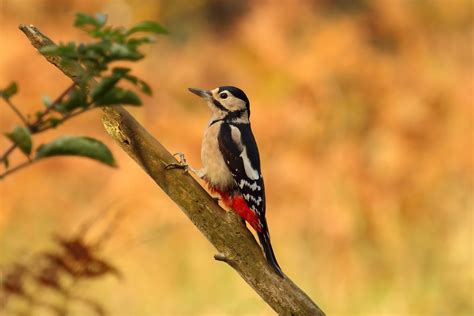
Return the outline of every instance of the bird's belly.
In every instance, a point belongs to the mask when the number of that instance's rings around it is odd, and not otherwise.
[[[201,158],[204,169],[204,176],[211,186],[221,190],[227,190],[233,188],[235,184],[233,177],[228,168],[224,160],[220,151],[217,137],[220,125],[218,122],[207,129],[204,136],[201,149]]]

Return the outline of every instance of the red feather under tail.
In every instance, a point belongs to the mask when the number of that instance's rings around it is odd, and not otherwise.
[[[230,194],[227,192],[222,191],[216,188],[210,186],[210,190],[214,193],[219,194],[224,205],[236,212],[237,214],[245,220],[258,232],[262,232],[262,227],[256,213],[251,210],[248,206],[245,200],[241,195],[237,194]]]
[[[251,225],[257,232],[258,237],[263,249],[267,261],[282,278],[284,275],[277,261],[270,242],[270,238],[265,218],[263,218],[261,222],[257,216],[248,206],[242,195],[238,194],[228,194],[230,193],[218,189],[209,185],[210,191],[219,194],[224,205],[234,211]]]

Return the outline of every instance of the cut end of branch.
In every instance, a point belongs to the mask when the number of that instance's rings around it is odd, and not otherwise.
[[[19,28],[28,38],[31,42],[35,48],[40,48],[49,45],[54,45],[54,42],[43,34],[33,25],[19,24]]]
[[[55,44],[51,39],[42,33],[38,28],[33,25],[20,24],[19,28],[27,37],[31,43],[36,49],[40,50],[41,48]],[[81,66],[78,64],[61,65],[61,58],[57,56],[47,56],[43,55],[48,61],[54,65],[63,72],[66,76],[70,78],[74,81],[78,80],[82,71]]]
[[[215,260],[225,262],[229,264],[231,263],[231,260],[222,253],[218,253],[214,255],[214,258]]]

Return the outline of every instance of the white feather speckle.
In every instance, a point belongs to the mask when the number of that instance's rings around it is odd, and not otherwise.
[[[250,201],[250,200],[258,206],[259,206],[262,201],[262,199],[259,195],[258,198],[256,198],[253,196],[249,194],[243,194],[243,196],[246,201]]]
[[[245,185],[246,186],[250,188],[252,191],[256,191],[256,190],[260,191],[261,190],[261,186],[258,185],[256,181],[255,181],[251,184],[247,181],[244,179],[242,179],[239,184],[239,186],[242,190],[243,189]]]

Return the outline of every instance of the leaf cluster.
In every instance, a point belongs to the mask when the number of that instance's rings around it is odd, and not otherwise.
[[[103,14],[98,14],[92,16],[82,13],[77,13],[74,25],[86,32],[95,40],[89,43],[82,43],[78,44],[74,42],[62,43],[58,45],[52,45],[41,48],[40,52],[45,55],[61,57],[63,63],[79,62],[84,67],[82,75],[83,79],[90,77],[99,76],[102,72],[107,71],[110,63],[118,61],[137,61],[143,58],[144,54],[140,51],[140,47],[146,44],[154,43],[155,39],[149,34],[167,34],[167,30],[157,23],[152,21],[147,21],[139,23],[129,29],[121,27],[106,26],[107,17]]]
[[[19,166],[25,166],[33,162],[47,157],[63,155],[76,155],[91,158],[111,166],[115,166],[115,161],[109,149],[100,141],[87,137],[62,136],[50,143],[41,145],[34,149],[33,135],[58,126],[70,119],[85,112],[99,107],[119,105],[141,106],[142,102],[141,98],[135,91],[121,86],[121,82],[128,82],[128,87],[132,86],[138,91],[147,95],[152,95],[152,89],[146,82],[133,74],[131,68],[123,66],[123,62],[135,62],[144,58],[144,53],[140,50],[143,45],[153,43],[154,39],[151,35],[168,33],[160,24],[152,21],[141,22],[129,28],[108,26],[106,15],[100,14],[90,15],[82,13],[76,13],[74,26],[86,32],[92,40],[86,43],[71,42],[45,46],[40,51],[43,55],[58,57],[62,65],[73,64],[79,64],[81,68],[79,74],[72,85],[53,101],[47,95],[42,98],[43,107],[33,115],[23,115],[18,107],[14,105],[11,99],[18,91],[18,85],[13,82],[0,91],[0,96],[20,118],[23,124],[14,127],[12,131],[5,133],[6,137],[12,142],[12,146],[0,156],[0,161],[4,163],[7,172],[0,174],[0,179],[16,169],[9,169],[9,155],[17,148],[28,157],[28,162]],[[98,81],[96,85],[90,90],[90,80]],[[117,61],[122,64],[116,66]]]

